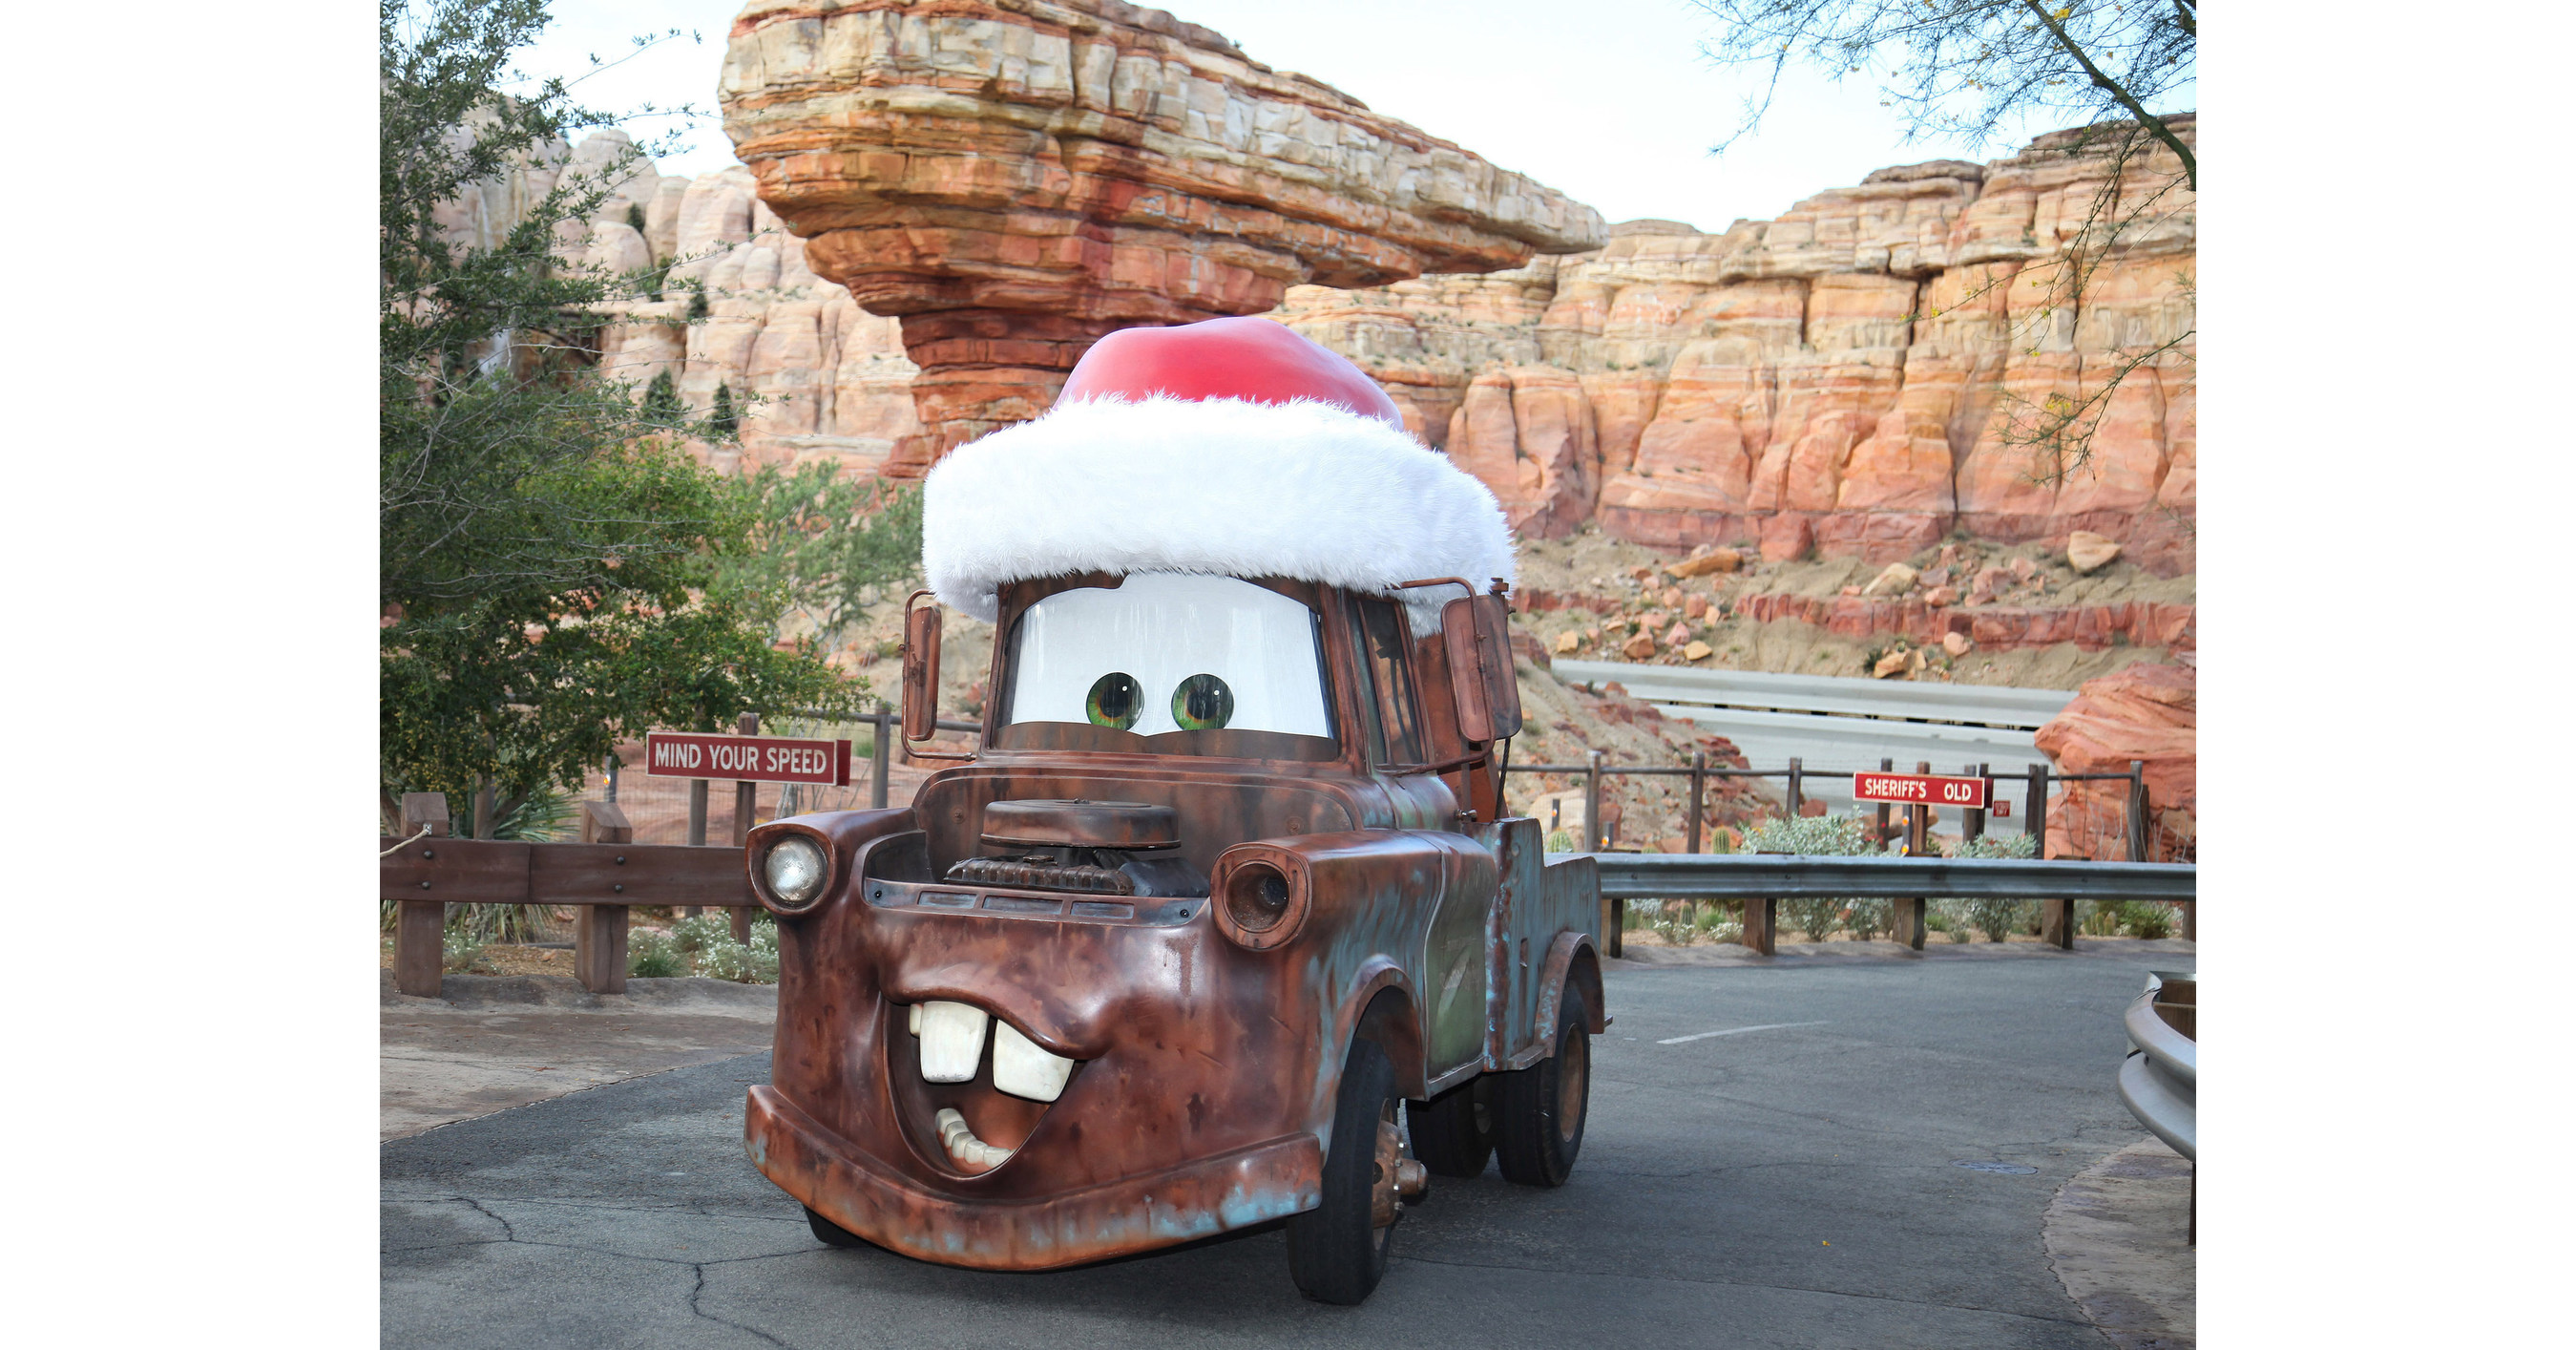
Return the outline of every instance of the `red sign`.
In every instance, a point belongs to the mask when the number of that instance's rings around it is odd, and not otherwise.
[[[1857,801],[1884,802],[1909,805],[1921,804],[1953,806],[1968,809],[1983,809],[1986,805],[1985,780],[1981,778],[1887,773],[1856,773],[1854,777],[1854,797]]]
[[[651,776],[847,786],[852,749],[848,740],[797,739],[700,733],[651,732],[646,738],[645,771]]]

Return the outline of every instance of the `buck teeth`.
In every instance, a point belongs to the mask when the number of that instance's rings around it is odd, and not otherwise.
[[[1075,1062],[1042,1049],[1007,1021],[996,1021],[993,1049],[993,1083],[1000,1091],[1031,1100],[1052,1103],[1060,1097]]]
[[[989,1016],[984,1010],[968,1004],[949,1001],[932,1001],[916,1005],[919,1028],[919,1067],[924,1081],[935,1083],[961,1083],[973,1080],[981,1060]]]

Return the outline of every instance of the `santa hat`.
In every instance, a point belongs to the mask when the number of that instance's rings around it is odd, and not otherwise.
[[[1048,414],[958,447],[930,471],[923,490],[924,567],[928,582],[944,603],[989,622],[997,616],[997,588],[1007,582],[1080,572],[1178,572],[1299,579],[1397,596],[1412,603],[1417,633],[1436,627],[1438,607],[1459,596],[1455,588],[1393,589],[1402,581],[1455,575],[1478,587],[1515,576],[1512,535],[1498,501],[1482,483],[1407,433],[1392,399],[1350,361],[1270,320],[1246,317],[1114,332],[1088,350]]]

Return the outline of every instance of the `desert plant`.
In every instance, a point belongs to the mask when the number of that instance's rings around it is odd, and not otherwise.
[[[1550,832],[1546,839],[1545,848],[1547,852],[1565,853],[1579,851],[1580,843],[1572,832],[1564,830]]]
[[[485,943],[468,930],[451,925],[442,933],[442,968],[447,973],[459,973],[469,970],[482,957]]]
[[[688,974],[687,961],[664,931],[646,929],[636,931],[630,936],[628,970],[630,977],[667,978]]]
[[[721,908],[677,920],[669,931],[670,940],[677,951],[686,956],[698,957],[715,946],[733,941],[730,914]]]
[[[2134,936],[2145,939],[2162,939],[2171,933],[2173,910],[2163,903],[2148,901],[2123,901],[2119,908],[2121,924]]]

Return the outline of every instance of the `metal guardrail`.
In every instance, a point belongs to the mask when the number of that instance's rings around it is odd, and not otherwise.
[[[2146,990],[2124,1011],[2124,1027],[2134,1049],[2121,1064],[2117,1081],[2121,1101],[2142,1124],[2177,1152],[2196,1162],[2196,1039],[2168,1019],[2187,1018],[2196,1032],[2196,977],[2160,971],[2149,979]]]
[[[1684,704],[1763,712],[1828,715],[1898,721],[1951,722],[1993,727],[2038,728],[2059,713],[2075,696],[2070,692],[2006,686],[1950,685],[1558,659],[1550,666],[1560,680],[1595,685],[1616,681],[1632,696],[1652,703]]]
[[[1926,906],[1931,898],[2039,900],[2042,940],[2063,949],[2073,949],[2077,900],[2146,900],[2179,904],[2184,910],[2183,932],[2193,932],[2197,864],[2014,859],[1748,854],[1561,853],[1547,855],[1551,863],[1589,858],[1597,870],[1604,908],[1603,941],[1607,956],[1623,956],[1624,902],[1630,899],[1742,902],[1742,944],[1763,955],[1777,954],[1777,903],[1784,899],[1886,898],[1896,901],[1894,940],[1921,951],[1927,939]]]
[[[2195,901],[2196,864],[1969,858],[1873,857],[1758,854],[1718,855],[1594,853],[1604,897],[1673,899],[1940,898],[2038,900],[2053,899]],[[1582,855],[1550,854],[1551,861]]]

